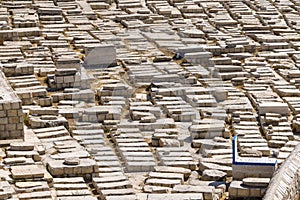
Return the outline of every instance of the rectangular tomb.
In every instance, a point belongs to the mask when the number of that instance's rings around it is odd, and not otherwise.
[[[114,46],[115,45],[100,45],[98,46],[86,47],[85,50],[85,56],[83,66],[89,68],[95,68],[99,67],[103,68],[111,66],[114,66],[116,63],[116,50]]]

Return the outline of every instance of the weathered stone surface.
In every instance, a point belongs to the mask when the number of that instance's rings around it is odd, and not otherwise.
[[[260,187],[267,187],[270,181],[270,179],[268,178],[244,178],[243,180],[243,184],[247,186]]]
[[[232,174],[232,168],[227,166],[220,165],[211,163],[200,162],[200,163],[199,167],[201,171],[203,171],[207,169],[212,170],[218,170],[224,172],[229,176],[233,175]]]
[[[44,178],[44,171],[36,166],[37,165],[28,165],[24,166],[12,166],[11,169],[12,174],[13,178],[18,179],[29,179],[40,178]]]
[[[60,199],[64,200],[91,199],[142,199],[188,199],[263,198],[267,181],[261,177],[271,178],[278,164],[287,168],[286,173],[275,173],[271,195],[270,200],[295,198],[298,190],[297,159],[285,164],[295,146],[299,143],[300,83],[299,3],[295,1],[200,1],[170,0],[166,1],[148,0],[90,0],[84,1],[56,0],[52,1],[0,1],[0,18],[0,146],[1,170],[0,199]],[[229,139],[234,136],[239,137],[234,145]],[[229,198],[226,190],[229,186]],[[93,185],[86,185],[91,181]]]
[[[226,176],[226,173],[218,170],[211,170],[207,169],[202,172],[201,180],[206,181],[218,181],[222,179]]]
[[[84,64],[82,64],[86,67],[107,67],[113,65],[115,65],[116,59],[116,51],[114,46],[112,45],[104,45],[100,46],[96,45],[98,46],[88,47],[85,50],[85,55]]]
[[[32,151],[34,149],[34,145],[29,143],[24,142],[22,143],[14,143],[10,144],[10,150],[15,151]]]
[[[75,158],[69,157],[65,159],[63,164],[68,165],[79,165],[80,163],[80,159],[79,158]]]

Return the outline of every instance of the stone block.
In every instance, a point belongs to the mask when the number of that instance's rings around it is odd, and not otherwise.
[[[34,145],[26,142],[21,142],[23,143],[11,143],[10,148],[10,150],[15,151],[32,151],[34,149]]]
[[[114,66],[116,63],[116,50],[114,46],[115,45],[97,45],[99,46],[90,47],[86,47],[85,50],[85,56],[83,66],[86,67],[93,67],[91,68],[98,67],[103,67]]]
[[[268,178],[272,177],[273,174],[276,168],[275,166],[261,166],[253,164],[254,165],[247,164],[249,165],[232,165],[233,176],[235,180],[242,180],[243,178],[252,177]]]
[[[260,103],[258,106],[259,114],[264,115],[262,114],[271,113],[276,113],[284,115],[288,115],[289,111],[288,105],[286,103],[276,102],[270,102],[266,103]]]
[[[16,179],[26,179],[43,178],[44,176],[44,171],[35,165],[28,165],[24,166],[13,166],[11,167],[12,177]]]

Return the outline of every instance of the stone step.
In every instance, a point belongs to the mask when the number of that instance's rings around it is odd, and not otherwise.
[[[116,189],[121,189],[132,188],[132,187],[131,183],[127,180],[123,180],[125,181],[112,182],[104,183],[97,183],[95,186],[100,194],[101,190],[111,189],[118,190]]]
[[[246,186],[253,187],[259,187],[266,188],[268,185],[270,181],[270,178],[245,178],[242,180],[244,185]]]
[[[267,147],[268,146],[267,142],[263,143],[258,143],[252,142],[254,143],[238,143],[239,146],[244,148],[259,147]]]
[[[123,152],[149,152],[150,150],[148,146],[146,147],[142,147],[138,146],[136,147],[119,147],[120,151]]]
[[[101,135],[82,135],[78,136],[73,136],[74,139],[81,141],[86,140],[90,140],[94,139],[101,140],[102,139],[103,141],[104,137]]]
[[[211,163],[223,165],[227,166],[231,166],[232,164],[232,159],[230,158],[220,158],[222,159],[218,158],[201,158],[200,161],[201,162]]]
[[[51,192],[49,191],[40,191],[38,192],[24,193],[18,194],[18,198],[21,200],[25,200],[36,199],[40,198],[41,199],[45,199],[47,198],[52,199],[51,194]]]
[[[196,170],[199,163],[195,161],[163,161],[161,164],[168,166],[175,167],[181,167],[193,170]]]
[[[143,187],[143,191],[147,193],[170,193],[172,189],[171,187],[156,186],[150,185],[146,185]]]
[[[119,161],[99,161],[101,162],[97,162],[97,165],[100,167],[98,168],[109,167],[119,167],[120,165]]]
[[[124,156],[123,158],[125,162],[144,162],[142,161],[148,162],[150,161],[155,162],[155,160],[153,156],[151,155],[145,155],[144,157],[132,155],[127,155],[126,157]]]
[[[70,177],[68,178],[53,178],[53,183],[58,183],[56,184],[63,183],[85,183],[84,179],[81,177]]]
[[[119,167],[101,167],[103,168],[99,168],[99,175],[102,179],[102,177],[107,177],[122,176],[124,175],[122,169]]]
[[[148,144],[145,142],[135,142],[133,143],[120,143],[116,144],[120,147],[119,148],[125,149],[123,148],[130,147],[128,148],[135,147],[148,147]]]
[[[182,184],[182,181],[177,179],[168,179],[154,178],[150,178],[146,180],[145,184],[150,185],[158,186],[169,187],[173,187],[173,186]]]
[[[8,158],[5,158],[3,162],[5,162],[3,163],[11,166],[18,165],[25,165],[34,164],[34,160],[32,158],[20,157],[10,157],[12,158],[6,157]]]
[[[167,151],[157,151],[157,155],[158,153],[159,157],[163,158],[166,157],[191,157],[191,153],[189,152],[177,152],[171,151],[165,150]]]
[[[93,183],[97,184],[101,183],[105,183],[116,182],[125,181],[129,179],[126,176],[122,175],[121,176],[117,176],[103,177],[94,177],[93,179]]]
[[[140,158],[147,157],[153,157],[153,155],[150,151],[146,152],[148,151],[144,152],[121,152],[122,156],[121,154],[122,158],[126,159],[128,157],[142,157]]]
[[[63,126],[58,126],[56,127],[43,128],[37,129],[33,129],[34,133],[39,134],[37,133],[52,132],[65,130],[67,129]]]
[[[118,157],[114,155],[95,155],[93,156],[96,161],[118,161]]]
[[[77,151],[73,151],[64,153],[60,153],[52,155],[50,157],[56,160],[59,160],[67,158],[75,158],[73,157],[80,158],[88,158],[90,156],[88,152],[84,150],[75,150]]]
[[[106,196],[106,200],[119,200],[121,198],[123,200],[137,200],[137,199],[136,195],[122,195],[120,196]]]
[[[231,144],[230,143],[222,142],[216,142],[212,140],[200,139],[193,139],[192,144],[194,148],[198,148],[202,147],[200,148],[211,149],[222,149],[231,148]]]
[[[262,155],[265,156],[270,156],[271,155],[271,151],[269,147],[252,147],[253,150],[256,150],[262,152]]]
[[[84,183],[71,183],[73,184],[67,183],[62,183],[60,184],[56,183],[52,185],[54,186],[53,187],[57,190],[74,190],[87,189],[87,185]]]
[[[56,193],[58,197],[65,196],[91,196],[91,192],[87,189],[78,189],[74,190],[57,190]]]
[[[171,161],[175,162],[179,161],[181,162],[185,161],[190,162],[188,161],[193,161],[195,160],[191,157],[182,156],[182,157],[171,156],[169,157],[163,157],[160,159],[162,163],[163,162],[173,162]]]
[[[74,130],[72,131],[72,135],[79,135],[77,136],[82,135],[103,135],[104,133],[105,132],[101,129],[93,130],[82,130],[78,129],[80,130]]]
[[[269,147],[274,148],[279,148],[283,147],[286,143],[285,141],[271,140],[269,140],[268,143]]]
[[[116,142],[119,144],[128,143],[138,143],[136,142],[140,143],[144,143],[145,142],[144,138],[116,138],[115,141]]]
[[[260,139],[256,139],[242,138],[239,137],[238,139],[238,143],[266,143],[266,140],[262,138]]]
[[[215,155],[221,155],[232,154],[232,149],[211,149],[213,150],[209,149],[204,149],[202,152],[203,156],[207,157],[211,157]]]
[[[104,145],[105,143],[106,142],[102,139],[95,139],[97,138],[93,139],[92,138],[90,139],[85,139],[79,142],[80,144],[84,146],[87,145],[94,145],[92,144]]]
[[[138,162],[126,161],[125,165],[128,172],[147,172],[153,170],[155,165],[156,165],[154,161],[153,162],[149,161],[145,161],[141,162],[143,161]]]
[[[156,166],[155,168],[154,166],[155,172],[169,173],[173,173],[184,174],[185,179],[186,178],[189,177],[190,173],[191,175],[191,170],[189,169],[184,168],[180,167],[176,167],[164,166]]]
[[[97,200],[98,198],[97,197],[87,196],[79,196],[81,197],[75,196],[62,196],[58,198],[61,200],[78,200],[79,197],[80,199],[81,200]]]
[[[40,161],[41,159],[39,153],[36,151],[7,151],[6,153],[6,157],[8,158],[23,157],[27,158],[31,158],[35,161]]]
[[[49,186],[47,182],[45,181],[31,181],[33,182],[27,181],[29,182],[16,182],[15,185],[15,191],[18,193],[28,193],[38,191],[47,191],[49,190]]]
[[[86,148],[88,152],[89,150],[90,154],[91,154],[95,157],[114,157],[115,155],[115,153],[114,152],[110,150],[107,151],[103,150],[103,152],[100,148],[100,150],[96,150],[99,148],[91,148],[91,145],[87,145]]]
[[[64,136],[69,135],[69,133],[65,130],[60,130],[62,131],[48,132],[39,133],[37,134],[36,132],[36,136],[40,139],[48,138],[52,138]]]
[[[155,172],[150,172],[148,176],[151,178],[162,178],[173,179],[177,179],[183,181],[184,179],[184,175],[182,174],[175,173],[171,173]]]
[[[67,135],[65,136],[58,137],[52,138],[48,138],[40,139],[42,143],[48,144],[46,143],[61,142],[74,141],[74,140],[71,136]]]
[[[119,196],[120,198],[124,195],[132,195],[134,194],[134,190],[130,188],[131,189],[120,189],[114,190],[116,189],[110,190],[101,190],[101,194],[105,197],[110,196]]]

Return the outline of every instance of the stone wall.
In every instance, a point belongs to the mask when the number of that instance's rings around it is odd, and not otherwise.
[[[17,95],[14,92],[7,81],[4,74],[0,71],[0,139],[13,139],[22,138],[24,133],[23,130],[23,118],[22,105],[21,101]]]
[[[287,158],[281,166],[275,173],[272,178],[268,188],[266,192],[266,194],[263,199],[266,200],[275,200],[273,199],[282,200],[299,200],[300,196],[300,145],[299,145],[295,147],[295,148],[288,158]]]

